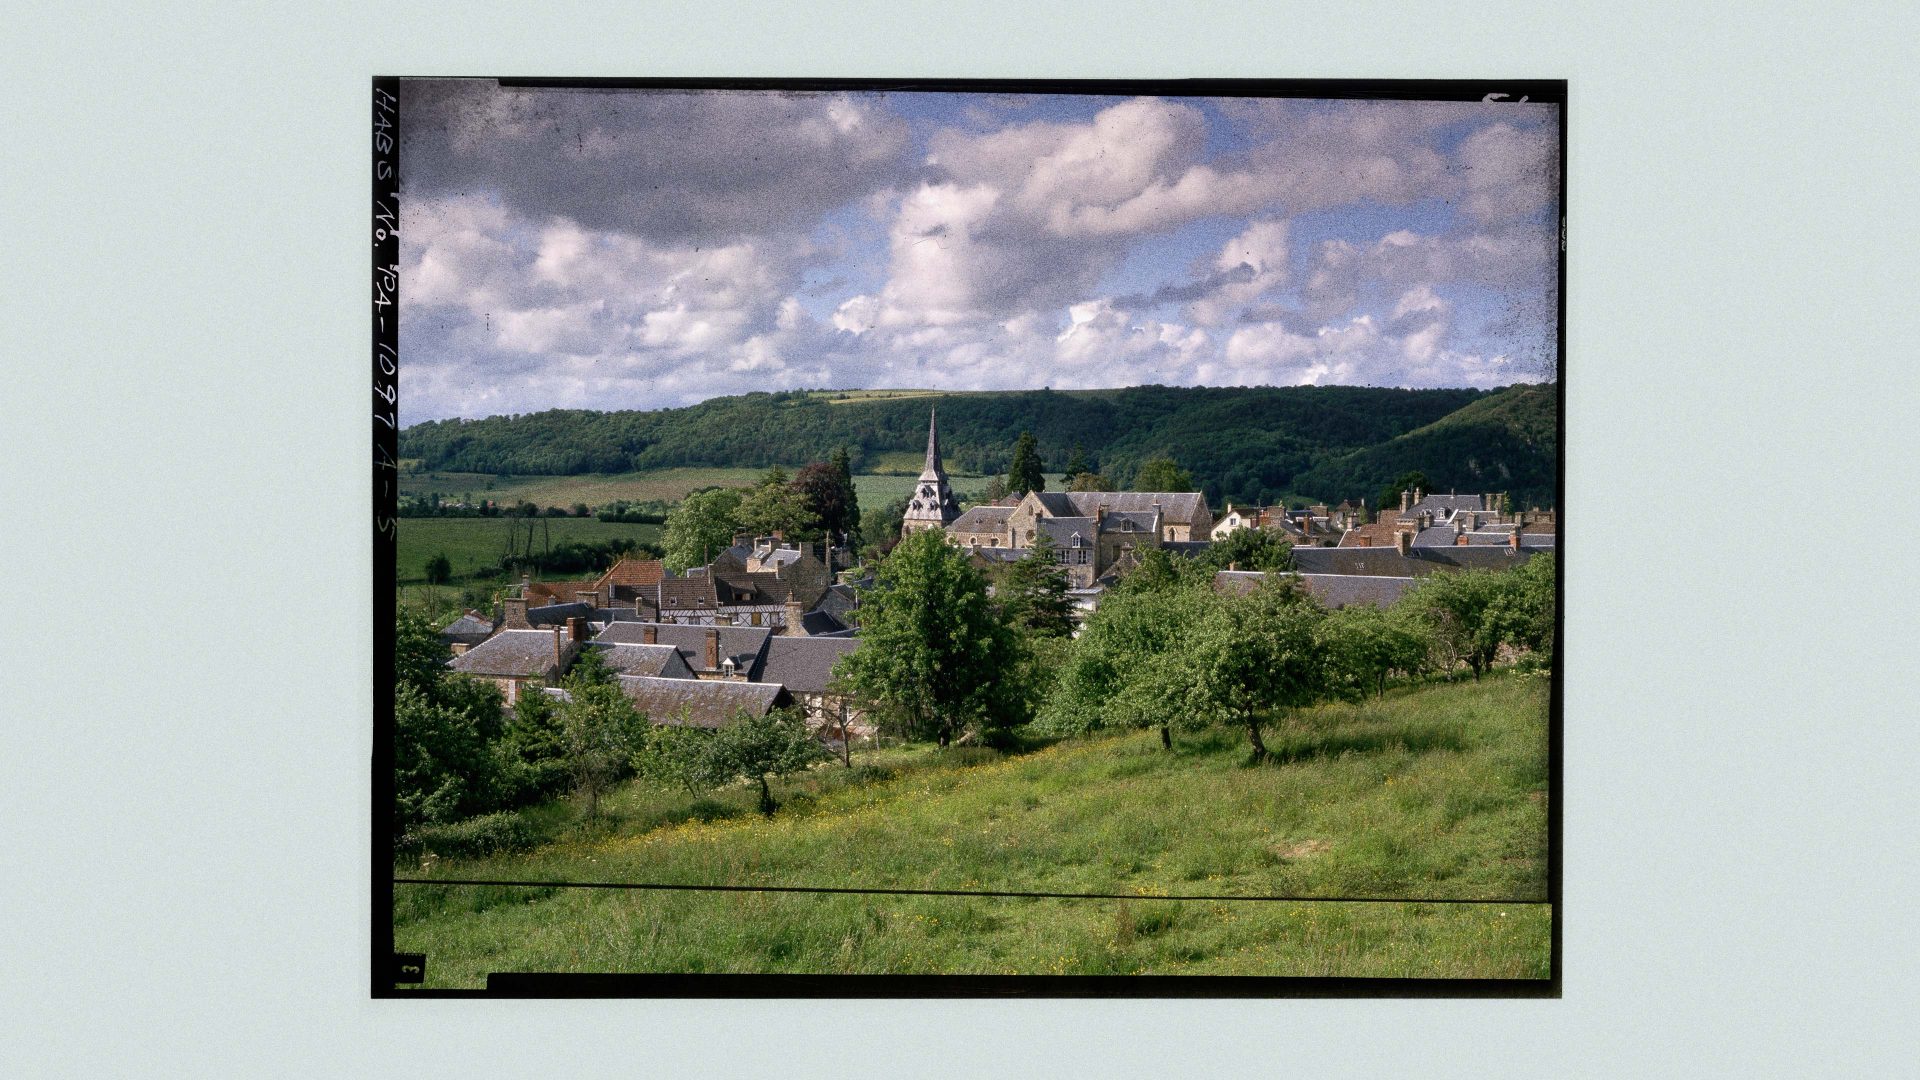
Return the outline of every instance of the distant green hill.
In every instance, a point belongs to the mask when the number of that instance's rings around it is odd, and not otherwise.
[[[979,476],[1003,472],[1018,434],[1032,431],[1049,471],[1061,468],[1077,444],[1098,469],[1125,485],[1147,458],[1166,453],[1194,474],[1212,502],[1269,503],[1292,492],[1332,499],[1375,492],[1399,474],[1388,470],[1402,449],[1431,446],[1445,458],[1416,464],[1438,485],[1457,472],[1464,490],[1478,482],[1450,464],[1456,460],[1518,477],[1544,476],[1550,502],[1554,470],[1551,408],[1545,442],[1511,435],[1531,429],[1496,404],[1503,393],[1467,389],[1409,390],[1356,387],[1140,387],[1105,390],[944,393],[927,391],[792,391],[719,398],[681,409],[609,412],[557,410],[514,417],[427,422],[408,428],[400,435],[400,455],[432,471],[516,475],[574,475],[692,467],[737,468],[822,459],[843,444],[854,454],[856,471],[895,470],[924,451],[928,408],[938,407],[943,450],[950,469]],[[1475,417],[1468,410],[1495,404],[1492,415]],[[1365,455],[1394,448],[1376,460]]]
[[[1329,498],[1372,497],[1384,486],[1410,470],[1425,473],[1433,489],[1467,492],[1507,492],[1518,507],[1554,507],[1558,456],[1558,384],[1512,386],[1482,398],[1434,422],[1376,445],[1325,460],[1300,474],[1298,488]]]

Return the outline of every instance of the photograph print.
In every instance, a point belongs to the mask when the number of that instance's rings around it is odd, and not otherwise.
[[[1559,682],[1564,83],[1356,82],[975,83],[374,79],[375,669],[373,992],[745,996],[1559,994]]]

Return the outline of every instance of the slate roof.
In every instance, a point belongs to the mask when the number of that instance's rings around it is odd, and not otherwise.
[[[680,724],[715,729],[730,723],[740,710],[761,717],[773,709],[790,703],[791,695],[782,684],[663,678],[624,675],[616,677],[619,688],[655,725]]]
[[[1458,510],[1487,510],[1492,508],[1485,505],[1481,494],[1440,494],[1428,492],[1417,502],[1412,504],[1408,512],[1416,514],[1423,510],[1432,510],[1438,519]]]
[[[1090,547],[1094,545],[1097,533],[1095,520],[1090,517],[1068,517],[1040,518],[1035,525],[1038,531],[1050,536],[1061,548]]]
[[[860,639],[849,637],[793,637],[781,636],[768,641],[765,663],[759,682],[784,684],[791,692],[815,694],[824,693],[835,662],[859,647]]]
[[[1176,524],[1188,524],[1199,518],[1206,509],[1204,495],[1198,492],[1072,492],[1060,494],[1070,502],[1070,509],[1064,512],[1084,516],[1091,516],[1102,506],[1111,514],[1116,511],[1151,513],[1154,505],[1158,501],[1164,522]]]
[[[458,643],[475,644],[485,640],[493,631],[493,622],[469,610],[440,631],[440,636],[445,640]]]
[[[1068,493],[1041,491],[1033,494],[1050,515],[1057,517],[1064,516],[1079,516],[1092,517],[1094,512],[1094,505],[1089,505],[1083,510],[1071,500]]]
[[[698,577],[669,577],[649,588],[642,588],[638,593],[639,597],[658,611],[711,610],[718,605],[713,580],[704,576]]]
[[[1293,574],[1305,590],[1318,602],[1329,609],[1368,603],[1384,608],[1399,600],[1416,581],[1414,577],[1395,577],[1360,575]],[[1241,571],[1222,571],[1216,573],[1214,581],[1215,589],[1223,593],[1244,594],[1257,588],[1267,577],[1266,573]]]
[[[765,645],[772,632],[768,627],[707,626],[621,621],[611,624],[593,638],[593,642],[604,644],[643,644],[646,628],[650,626],[656,631],[656,644],[672,646],[680,651],[683,660],[691,670],[704,670],[706,634],[710,631],[718,632],[718,650],[721,659],[733,658],[738,669],[750,679],[755,678],[764,656]]]
[[[816,611],[838,614],[852,610],[856,605],[856,598],[853,587],[845,584],[835,584],[826,589],[816,607]]]
[[[595,641],[589,645],[600,653],[608,668],[617,674],[689,679],[695,677],[677,649],[671,645],[636,645],[603,643]]]
[[[721,605],[781,605],[792,595],[791,585],[772,572],[743,572],[717,572],[712,575],[713,593]]]
[[[1111,533],[1153,533],[1155,529],[1154,514],[1149,511],[1114,511],[1107,513],[1101,523],[1100,531]]]
[[[555,668],[555,632],[551,630],[510,630],[504,630],[453,659],[449,665],[452,670],[467,674],[506,677],[528,677],[545,676]]]
[[[1418,531],[1414,536],[1412,544],[1419,547],[1452,546],[1456,544],[1458,534],[1452,525],[1436,525]]]
[[[802,618],[801,630],[808,636],[816,636],[845,633],[851,629],[849,625],[831,611],[817,610],[805,614]]]
[[[969,509],[948,526],[949,532],[1003,532],[1014,507],[1008,506],[990,505],[992,506],[976,506]]]
[[[555,604],[538,607],[530,607],[527,611],[527,620],[533,627],[564,626],[569,617],[578,617],[591,619],[596,609],[593,605],[581,602]]]
[[[1408,555],[1401,555],[1394,546],[1381,547],[1296,547],[1292,553],[1296,570],[1303,574],[1350,574],[1391,577],[1415,577],[1434,572],[1473,568],[1503,570],[1517,566],[1533,554],[1525,549],[1518,553],[1509,552],[1505,547],[1466,546],[1416,547]]]

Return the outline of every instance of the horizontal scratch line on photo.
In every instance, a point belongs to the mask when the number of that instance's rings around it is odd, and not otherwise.
[[[1242,901],[1309,903],[1552,905],[1552,899],[1475,898],[1290,896],[1128,893],[1086,893],[936,889],[784,886],[610,882],[586,882],[480,879],[393,878],[393,885],[475,886],[680,891],[931,896],[1113,900]]]

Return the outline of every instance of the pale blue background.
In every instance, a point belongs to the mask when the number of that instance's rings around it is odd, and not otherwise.
[[[64,16],[46,4],[10,16],[6,52],[3,450],[10,578],[0,776],[7,831],[0,1056],[17,1075],[494,1075],[874,1075],[1751,1076],[1899,1072],[1913,1061],[1914,747],[1909,620],[1915,279],[1914,27],[1902,4],[1316,4],[1034,4],[488,4],[456,13],[399,5],[105,8]],[[1566,976],[1564,1001],[857,1002],[839,1010],[773,1002],[372,1002],[366,999],[369,689],[366,346],[368,81],[371,74],[1569,77],[1571,81],[1570,258]]]

